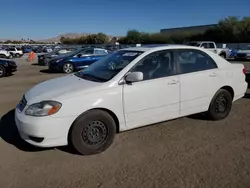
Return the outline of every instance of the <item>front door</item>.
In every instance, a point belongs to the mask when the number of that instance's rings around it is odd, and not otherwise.
[[[211,99],[218,89],[219,85],[219,74],[218,69],[216,64],[210,56],[199,50],[187,49],[181,50],[175,50],[175,57],[176,57],[179,69],[181,94],[180,95],[180,106],[181,116],[184,116],[201,112],[205,111],[208,109]]]
[[[123,88],[124,114],[125,114],[126,125],[130,128],[134,128],[155,123],[175,118],[179,116],[180,87],[180,82],[179,77],[176,72],[173,56],[173,51],[166,51],[156,52],[151,54],[147,56],[140,61],[135,66],[130,72],[138,71],[143,73],[143,77],[144,77],[142,81],[124,85]]]

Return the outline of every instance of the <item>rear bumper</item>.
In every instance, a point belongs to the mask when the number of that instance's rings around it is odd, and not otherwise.
[[[235,88],[234,87],[235,93],[235,95],[233,101],[235,101],[241,98],[245,95],[246,92],[248,87],[248,83],[246,82],[241,83],[237,84]]]

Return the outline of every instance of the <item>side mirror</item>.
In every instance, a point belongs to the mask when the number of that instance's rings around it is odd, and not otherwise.
[[[136,82],[144,80],[143,79],[143,73],[141,72],[132,72],[128,74],[125,78],[126,82]]]

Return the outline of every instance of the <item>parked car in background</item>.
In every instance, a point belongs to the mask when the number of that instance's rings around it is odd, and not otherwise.
[[[0,51],[0,58],[6,58],[7,59],[12,58],[12,55],[10,54],[11,53],[6,50],[2,49]]]
[[[65,54],[71,52],[75,50],[76,49],[67,48],[64,48],[60,49],[56,49],[53,51],[52,52],[39,55],[38,56],[38,64],[41,65],[48,65],[48,62],[53,58],[58,56],[59,55]]]
[[[54,50],[50,47],[44,47],[43,50],[44,53],[49,53],[53,51]]]
[[[245,48],[237,51],[236,56],[235,58],[238,59],[250,59],[250,45],[249,45]]]
[[[70,145],[82,154],[93,154],[102,152],[112,144],[116,133],[185,116],[204,112],[209,119],[216,120],[224,119],[229,115],[233,102],[243,97],[247,89],[247,84],[245,80],[245,67],[241,64],[232,64],[210,51],[201,48],[177,45],[168,45],[170,46],[149,48],[143,47],[130,48],[117,51],[101,59],[89,67],[74,74],[42,82],[26,92],[15,110],[15,120],[22,139],[33,145],[41,147],[52,147]]]
[[[207,49],[217,54],[225,59],[229,58],[230,54],[230,50],[226,48],[218,48],[214,42],[208,41],[192,41],[188,43],[187,44],[187,45],[199,47]]]
[[[66,55],[61,55],[57,57],[51,59],[48,64],[49,68],[49,70],[58,72],[71,73],[78,70],[86,68],[93,63],[98,60],[109,54],[107,50],[106,49],[98,48],[82,48],[84,49],[79,49],[70,53],[64,54]]]
[[[41,46],[33,46],[32,49],[33,52],[38,53],[43,53],[43,47]]]
[[[30,46],[22,46],[22,49],[23,53],[30,53],[32,51],[32,47]]]
[[[11,47],[6,50],[14,57],[21,57],[23,54],[23,52],[21,48],[17,47]]]
[[[13,60],[1,59],[0,60],[0,77],[3,77],[16,71],[17,70],[17,66],[16,64]]]

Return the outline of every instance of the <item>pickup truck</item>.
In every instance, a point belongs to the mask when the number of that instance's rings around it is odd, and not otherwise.
[[[212,51],[225,59],[229,58],[230,54],[230,50],[226,48],[217,48],[216,44],[214,42],[208,41],[192,41],[188,43],[187,44],[187,45],[199,47],[207,49],[211,51]]]

